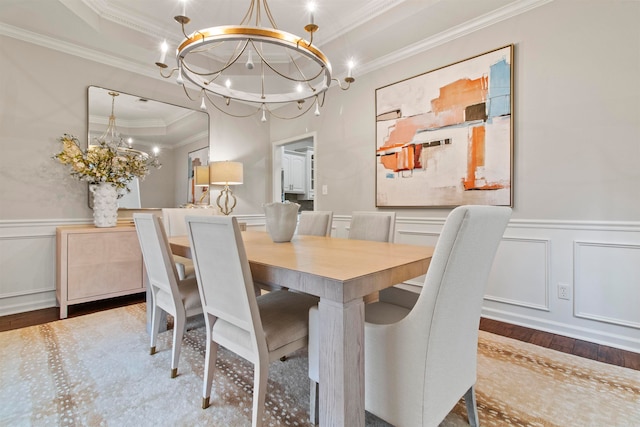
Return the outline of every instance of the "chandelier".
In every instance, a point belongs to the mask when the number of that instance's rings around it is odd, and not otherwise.
[[[334,81],[343,90],[347,90],[355,80],[352,75],[353,62],[349,63],[348,73],[343,85],[339,79],[333,77],[330,61],[313,43],[313,36],[319,27],[315,24],[313,10],[310,9],[309,22],[304,28],[309,34],[309,41],[290,33],[278,29],[266,0],[251,0],[248,10],[239,25],[227,25],[204,28],[187,35],[185,27],[191,20],[186,15],[186,7],[184,2],[182,14],[173,18],[180,24],[185,38],[176,49],[176,68],[171,69],[167,75],[164,71],[168,67],[165,61],[168,44],[162,43],[161,57],[156,63],[163,78],[169,78],[177,72],[176,82],[182,86],[187,97],[193,101],[198,101],[187,92],[185,79],[199,88],[200,108],[206,110],[208,104],[228,115],[236,117],[248,117],[255,114],[261,114],[261,121],[266,121],[267,114],[282,119],[291,119],[299,117],[315,106],[315,115],[319,115],[325,99],[326,92]],[[229,108],[231,101],[239,101],[255,107],[249,114],[234,114]],[[297,105],[296,113],[286,116],[278,114],[277,107],[292,103]],[[266,16],[271,27],[262,26],[262,11]]]
[[[111,102],[111,113],[108,120],[107,128],[101,136],[95,138],[95,143],[89,145],[90,150],[92,146],[99,146],[104,144],[121,154],[127,154],[135,156],[140,156],[145,160],[151,160],[155,164],[158,162],[156,157],[159,151],[157,147],[152,148],[154,155],[152,156],[145,152],[140,150],[134,149],[129,146],[125,146],[125,142],[118,130],[116,125],[115,106],[115,98],[121,94],[114,91],[108,91],[108,95],[112,97]]]

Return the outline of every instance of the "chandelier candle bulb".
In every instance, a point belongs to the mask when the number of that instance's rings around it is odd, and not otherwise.
[[[166,54],[168,50],[168,46],[165,40],[163,42],[161,45],[161,54],[159,62],[161,64],[165,64]]]

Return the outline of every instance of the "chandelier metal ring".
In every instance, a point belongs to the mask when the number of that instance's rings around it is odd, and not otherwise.
[[[193,33],[180,44],[177,50],[177,57],[179,62],[185,62],[188,55],[196,49],[201,49],[208,45],[217,44],[224,42],[245,41],[248,36],[255,42],[267,43],[282,47],[309,58],[319,66],[324,74],[323,78],[313,86],[311,92],[301,93],[295,90],[283,93],[271,93],[247,92],[233,89],[205,79],[191,67],[185,66],[181,67],[183,76],[194,84],[203,89],[224,97],[256,103],[286,103],[314,97],[328,90],[332,80],[332,72],[331,65],[327,57],[318,49],[310,44],[306,40],[287,32],[271,28],[240,26],[219,26],[197,31]]]

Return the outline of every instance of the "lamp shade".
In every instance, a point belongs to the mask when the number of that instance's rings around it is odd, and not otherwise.
[[[210,180],[211,184],[224,185],[237,185],[243,183],[243,164],[239,162],[223,161],[215,162],[210,163],[209,168]]]
[[[198,186],[208,186],[209,184],[209,167],[207,166],[196,166],[194,170],[194,175],[195,185]]]

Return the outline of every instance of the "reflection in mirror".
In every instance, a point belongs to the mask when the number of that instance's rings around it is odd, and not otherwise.
[[[88,90],[88,141],[92,145],[107,129],[112,108],[112,99],[117,132],[130,148],[151,154],[155,146],[159,149],[158,155],[162,168],[152,169],[150,174],[142,181],[134,180],[129,186],[131,192],[119,200],[119,208],[150,208],[177,207],[187,202],[188,195],[187,158],[184,154],[196,147],[209,146],[209,117],[207,113],[124,93],[116,90],[90,86]],[[116,92],[120,94],[114,98],[109,92]]]

